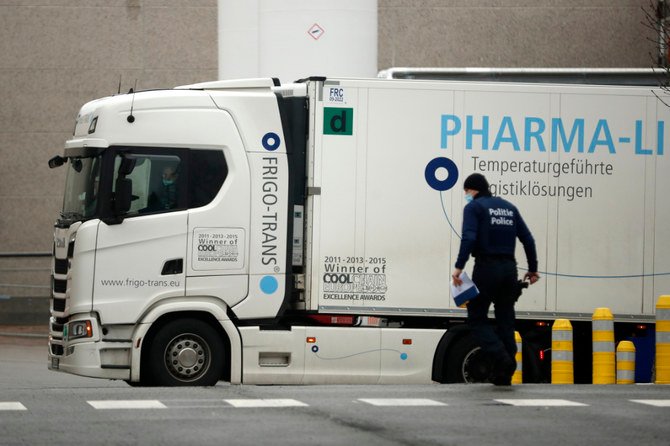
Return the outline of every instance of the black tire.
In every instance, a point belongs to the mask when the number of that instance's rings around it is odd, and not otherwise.
[[[216,384],[222,376],[224,364],[224,345],[217,331],[207,323],[197,319],[180,319],[168,323],[157,332],[149,347],[149,371],[152,384],[160,386],[211,386]]]
[[[146,387],[153,386],[152,382],[147,358],[142,359],[140,379],[138,382],[132,382],[129,380],[124,380],[128,385],[132,387]]]
[[[472,336],[469,334],[458,339],[447,354],[444,366],[446,371],[445,375],[447,383],[480,383],[489,382],[489,378],[492,370],[492,363],[489,357],[482,352],[481,349]]]

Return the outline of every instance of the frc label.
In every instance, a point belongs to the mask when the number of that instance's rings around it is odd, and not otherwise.
[[[328,101],[331,102],[341,103],[345,103],[345,91],[343,88],[339,87],[331,87],[327,89],[328,93]]]
[[[231,270],[244,268],[244,230],[240,228],[197,228],[193,234],[193,246],[192,250],[193,270],[219,270],[224,269]]]
[[[351,95],[348,94],[348,90],[338,85],[326,85],[323,89],[323,99],[326,103],[335,105],[340,106],[346,106]]]

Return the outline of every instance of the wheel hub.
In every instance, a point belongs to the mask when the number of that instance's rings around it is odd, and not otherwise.
[[[186,348],[178,352],[177,360],[180,365],[187,368],[191,368],[196,366],[198,358],[198,353],[194,349],[190,348]]]
[[[166,366],[171,375],[177,379],[184,382],[194,381],[207,372],[210,364],[211,356],[209,346],[198,336],[194,334],[182,334],[174,338],[169,342],[165,351],[165,360]]]

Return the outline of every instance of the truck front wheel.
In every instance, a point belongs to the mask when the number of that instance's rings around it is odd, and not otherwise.
[[[208,386],[215,385],[222,376],[224,360],[224,346],[216,330],[205,322],[195,319],[180,319],[168,323],[157,332],[150,347],[149,358],[149,368],[151,372],[151,382],[159,386]]]

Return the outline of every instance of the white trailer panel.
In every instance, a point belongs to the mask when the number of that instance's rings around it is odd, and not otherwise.
[[[656,196],[670,189],[660,172],[667,164],[664,146],[668,131],[660,114],[668,115],[667,108],[656,109],[657,98],[647,88],[517,84],[390,82],[354,80],[328,80],[320,93],[315,112],[315,144],[313,185],[322,189],[314,198],[312,266],[312,309],[323,311],[398,314],[451,314],[458,312],[449,296],[449,279],[460,242],[463,200],[462,181],[469,173],[482,172],[489,180],[493,193],[509,199],[519,207],[536,240],[543,282],[525,292],[517,307],[521,315],[552,313],[591,314],[595,307],[606,306],[618,315],[652,315],[654,296],[670,287],[670,268],[658,247],[670,245],[670,230],[658,220],[669,212]],[[517,255],[521,275],[526,270],[525,256],[519,243]]]

